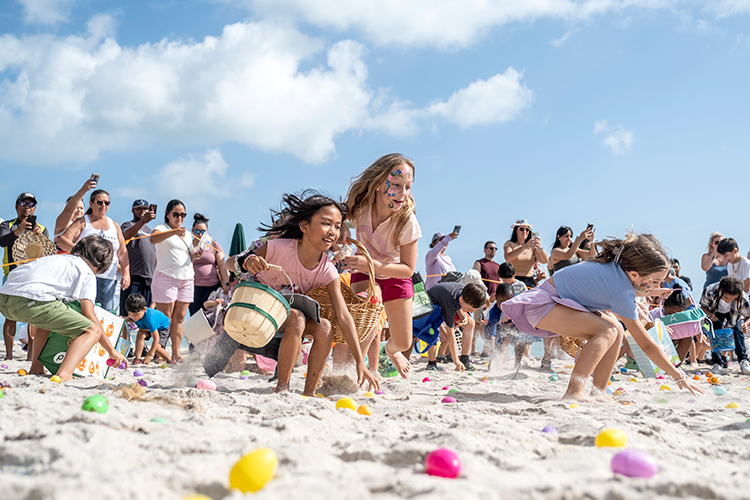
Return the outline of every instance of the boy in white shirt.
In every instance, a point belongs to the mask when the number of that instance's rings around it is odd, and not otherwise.
[[[717,253],[721,255],[727,262],[727,276],[737,278],[743,285],[743,291],[747,293],[750,292],[750,260],[740,255],[737,242],[732,238],[725,238],[717,245]]]
[[[71,380],[76,367],[98,341],[117,366],[126,361],[123,355],[113,348],[94,312],[96,293],[96,274],[108,269],[112,261],[113,249],[110,242],[97,235],[91,235],[83,239],[74,246],[69,255],[56,255],[44,257],[16,268],[8,276],[7,282],[0,289],[0,313],[8,319],[26,323],[38,327],[33,348],[32,363],[29,374],[44,375],[44,368],[38,358],[47,340],[50,331],[73,338],[66,355],[57,372],[63,382]],[[74,311],[65,302],[80,301],[81,313]]]

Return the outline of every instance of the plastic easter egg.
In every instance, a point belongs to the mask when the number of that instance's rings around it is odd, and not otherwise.
[[[639,381],[635,378],[631,378],[630,381],[634,383],[636,383]]]
[[[622,430],[615,428],[606,428],[597,435],[595,443],[597,447],[619,447],[624,448],[627,443],[627,435]]]
[[[722,396],[727,394],[727,390],[720,386],[715,386],[713,391],[716,396]]]
[[[574,409],[580,407],[580,405],[576,404],[573,404],[569,405],[570,410],[571,409]]]
[[[441,402],[444,403],[457,403],[457,401],[455,398],[448,396],[446,397],[444,397]]]
[[[168,368],[169,365],[166,363],[164,363],[159,366],[160,369],[164,369]]]
[[[62,381],[60,377],[56,375],[53,375],[50,379],[51,382],[60,384]]]
[[[712,372],[709,371],[705,373],[705,375],[707,378],[711,378],[713,376]]]
[[[687,402],[692,404],[697,403],[697,399],[693,398],[689,398]]]
[[[720,382],[719,378],[714,376],[710,378],[709,381],[712,385],[718,385]]]
[[[356,412],[362,415],[371,416],[372,412],[371,408],[367,405],[360,405],[356,410]]]
[[[248,380],[248,377],[244,375],[240,375],[239,378],[239,380]]]
[[[149,386],[148,385],[146,381],[142,379],[139,379],[137,382],[140,386],[145,387]]]
[[[625,450],[616,454],[611,461],[611,469],[614,473],[623,475],[628,477],[651,478],[660,470],[655,459],[649,454],[636,450]]]
[[[6,364],[2,364],[1,366],[0,364],[0,368],[7,369],[8,369],[8,365]]]
[[[458,455],[454,452],[445,448],[440,448],[428,454],[425,461],[425,470],[429,475],[447,478],[455,478],[459,476],[461,471],[461,463]]]
[[[1,400],[4,396],[4,391],[2,390],[0,390],[0,398]]]
[[[559,377],[557,375],[553,375],[549,377],[549,380],[555,382],[559,380]]]
[[[194,494],[192,495],[188,495],[190,496],[184,498],[183,500],[213,500],[209,497],[201,494]]]
[[[615,393],[615,390],[610,387],[609,386],[606,390],[606,393],[611,395]]]
[[[445,386],[441,389],[444,390],[450,390],[450,387],[449,386]]]
[[[356,412],[358,405],[354,399],[348,397],[344,397],[339,399],[336,403],[336,409],[348,409]]]
[[[107,359],[106,364],[109,367],[113,366],[115,361],[114,360],[114,359],[109,358],[111,359]]]
[[[375,391],[375,394],[380,395],[385,394],[385,391],[382,389]]]
[[[694,375],[693,379],[695,380],[699,380],[702,378],[697,374],[695,375]]]
[[[27,375],[27,371],[24,369],[19,369],[17,372],[18,375],[21,376],[25,376]]]
[[[325,395],[321,393],[316,393],[316,397],[321,398],[325,398]]]
[[[664,377],[662,374],[659,374],[655,377],[658,379],[662,379],[663,381]]]
[[[139,370],[134,370],[133,375],[136,377],[142,377],[144,375],[143,371]]]
[[[485,376],[486,377],[482,377],[481,381],[484,382],[489,381],[489,378]]]
[[[82,406],[82,411],[96,412],[104,414],[108,411],[108,406],[109,406],[107,398],[98,394],[87,397]]]
[[[160,417],[155,417],[150,420],[150,421],[156,423],[168,423],[168,421],[166,418]]]
[[[556,428],[552,426],[545,426],[542,430],[543,433],[556,434],[558,434],[558,432]]]
[[[459,390],[454,388],[448,390],[448,394],[455,394],[459,392]]]
[[[615,377],[613,376],[610,377],[610,382],[616,381]]]
[[[740,405],[736,402],[731,402],[724,408],[733,409],[739,409],[740,407]]]
[[[424,383],[429,382],[432,380],[428,377],[426,377],[422,379],[423,384]]]
[[[200,381],[196,384],[195,388],[205,390],[212,391],[216,390],[217,386],[214,382],[210,380],[205,379]]]
[[[628,370],[627,369],[623,367],[624,368],[620,368],[620,372],[623,373],[627,373]]]
[[[118,367],[121,370],[125,370],[127,367],[127,365],[125,361],[122,361]]]
[[[659,387],[660,391],[670,391],[672,390],[670,386],[668,385],[664,384]]]
[[[365,392],[363,396],[369,398],[374,398],[375,396],[375,394],[373,392],[369,391],[367,392]]]
[[[230,471],[229,478],[230,487],[237,489],[244,493],[260,491],[273,477],[276,471],[278,464],[278,460],[274,452],[268,448],[259,448],[245,455],[237,461]]]
[[[699,377],[701,376],[701,373],[700,372],[696,372],[695,375]]]
[[[242,370],[240,373],[240,375],[246,376],[246,377],[250,375],[250,371],[248,370]]]
[[[667,400],[661,397],[656,397],[655,400],[656,403],[665,404],[669,403],[668,402]]]

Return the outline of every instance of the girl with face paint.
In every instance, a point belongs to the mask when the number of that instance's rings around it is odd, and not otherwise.
[[[546,338],[561,335],[586,340],[581,349],[564,398],[586,401],[591,400],[584,394],[585,384],[593,372],[592,397],[604,398],[609,379],[619,356],[624,334],[622,323],[648,357],[677,383],[678,387],[689,390],[694,394],[702,391],[688,380],[684,372],[674,367],[661,348],[650,336],[640,320],[646,317],[636,303],[636,296],[663,296],[671,293],[671,289],[659,288],[670,267],[670,262],[659,241],[653,235],[637,235],[630,233],[622,240],[615,238],[596,243],[600,253],[584,262],[561,269],[542,284],[503,303],[500,308],[523,333]]]
[[[411,278],[415,270],[417,258],[417,241],[422,235],[415,214],[415,205],[411,193],[415,170],[413,161],[399,154],[389,154],[380,158],[352,181],[347,197],[348,217],[354,224],[357,238],[367,249],[373,259],[378,298],[383,302],[388,319],[391,336],[384,349],[401,376],[406,378],[410,369],[408,358],[401,353],[410,349],[412,341],[412,319],[411,312],[413,289]],[[366,258],[361,254],[344,258],[344,267],[352,271],[352,290],[356,293],[367,290],[368,282]],[[377,371],[380,343],[380,328],[378,324],[363,342],[362,351],[368,353],[371,370]]]

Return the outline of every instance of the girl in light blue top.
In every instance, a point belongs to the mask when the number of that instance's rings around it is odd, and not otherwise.
[[[672,290],[658,288],[670,268],[670,261],[658,240],[652,235],[637,235],[629,233],[624,240],[614,238],[596,243],[600,253],[580,264],[560,269],[554,276],[537,287],[519,295],[501,305],[502,310],[522,332],[535,336],[546,337],[561,335],[585,340],[578,357],[564,399],[590,400],[584,393],[585,383],[593,372],[592,396],[603,396],[618,357],[624,334],[620,320],[647,356],[660,368],[673,378],[679,387],[688,389],[695,394],[702,391],[687,380],[685,373],[674,367],[659,345],[654,342],[640,321],[642,315],[636,303],[636,296],[653,296],[668,295]]]

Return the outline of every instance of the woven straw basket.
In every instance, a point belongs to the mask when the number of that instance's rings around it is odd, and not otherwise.
[[[572,337],[561,336],[559,336],[562,349],[570,356],[575,359],[577,357],[581,343],[581,339]]]
[[[56,254],[56,249],[53,241],[43,235],[34,233],[27,230],[19,236],[14,242],[12,254],[13,261],[18,262],[33,259],[37,259],[42,257]]]
[[[355,245],[361,254],[365,256],[368,266],[368,274],[369,280],[366,298],[356,296],[349,286],[342,282],[341,289],[347,307],[354,321],[358,338],[360,342],[369,334],[380,319],[383,309],[383,305],[370,302],[371,297],[375,294],[374,268],[371,257],[362,243],[351,238],[346,241]],[[330,321],[332,326],[332,341],[341,344],[346,342],[340,327],[337,323],[335,312],[332,307],[331,301],[326,287],[318,287],[309,291],[307,295],[318,302],[321,308],[321,316]]]
[[[231,338],[243,345],[256,348],[263,347],[268,344],[280,327],[286,320],[290,311],[289,303],[279,292],[264,284],[253,282],[240,282],[234,290],[231,303],[227,308],[224,323],[224,329]]]

